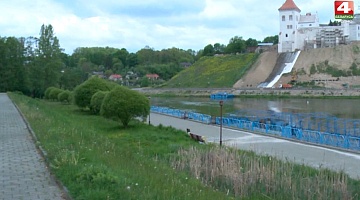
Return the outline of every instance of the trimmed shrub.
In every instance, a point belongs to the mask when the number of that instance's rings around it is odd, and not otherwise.
[[[100,112],[101,106],[104,98],[108,92],[109,91],[99,91],[97,92],[92,96],[90,104],[90,109],[93,114],[99,114]]]
[[[57,101],[58,100],[58,96],[61,92],[65,91],[64,90],[57,88],[55,88],[51,90],[49,94],[49,99]]]
[[[148,115],[150,111],[150,106],[148,98],[144,95],[132,90],[126,88],[121,86],[118,86],[109,92],[105,97],[102,104],[100,112],[101,115],[107,118],[113,118],[119,120],[126,128],[131,120],[137,117],[144,117]]]
[[[91,99],[94,94],[99,91],[109,91],[117,85],[116,83],[112,83],[103,79],[96,77],[92,77],[86,81],[75,88],[74,93],[74,104],[81,108],[90,108]]]
[[[67,90],[64,91],[58,94],[58,101],[64,103],[70,103],[71,101],[71,92]]]
[[[48,87],[45,91],[44,95],[45,99],[50,99],[50,92],[54,89],[59,89],[55,87]]]

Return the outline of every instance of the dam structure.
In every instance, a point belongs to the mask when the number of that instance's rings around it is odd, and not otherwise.
[[[276,63],[272,71],[265,81],[260,83],[257,87],[260,88],[272,88],[279,80],[283,74],[290,73],[292,70],[301,51],[297,51],[293,52],[289,52],[281,53],[278,55]]]

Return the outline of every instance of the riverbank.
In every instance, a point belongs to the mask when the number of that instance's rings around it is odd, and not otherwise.
[[[292,97],[317,98],[360,98],[360,89],[259,89],[255,88],[251,89],[220,88],[139,88],[138,91],[151,96],[209,96],[210,94],[219,93],[219,92],[224,93],[224,92],[233,94],[237,97],[271,97],[288,98]]]

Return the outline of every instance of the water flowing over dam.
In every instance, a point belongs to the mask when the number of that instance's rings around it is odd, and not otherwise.
[[[283,74],[291,72],[293,67],[296,62],[297,59],[300,54],[300,50],[295,52],[290,52],[280,53],[278,57],[275,65],[272,71],[265,81],[260,83],[257,88],[271,88],[276,84]]]

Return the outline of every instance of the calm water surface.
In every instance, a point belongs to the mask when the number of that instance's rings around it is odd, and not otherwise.
[[[234,98],[236,99],[224,100],[223,113],[228,114],[235,114],[239,112],[243,112],[245,110],[268,111],[292,113],[321,113],[340,118],[345,118],[360,119],[360,99],[298,99],[294,98],[290,99],[276,99]],[[209,98],[201,97],[153,97],[151,100],[151,104],[155,106],[161,106],[193,111],[211,115],[219,115],[220,109],[219,100],[212,100]]]

